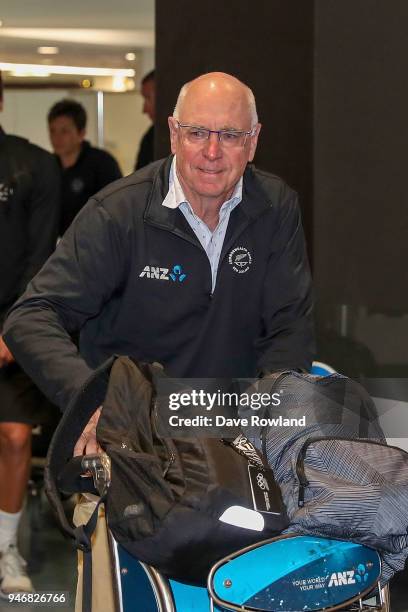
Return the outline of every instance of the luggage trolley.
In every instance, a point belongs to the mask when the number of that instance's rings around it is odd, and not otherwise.
[[[112,573],[116,596],[116,612],[310,612],[343,610],[354,611],[391,612],[388,586],[382,587],[380,583],[381,561],[379,554],[373,549],[351,542],[311,536],[295,535],[284,535],[244,548],[218,561],[210,570],[206,587],[191,586],[165,577],[154,568],[134,558],[114,540],[109,532]],[[100,456],[85,456],[82,460],[82,470],[92,474],[94,487],[101,492],[109,473],[101,467]]]

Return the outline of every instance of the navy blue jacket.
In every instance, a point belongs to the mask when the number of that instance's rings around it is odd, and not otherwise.
[[[313,354],[312,300],[310,276],[296,194],[277,177],[248,166],[244,175],[242,202],[232,211],[221,255],[215,291],[211,293],[211,270],[207,255],[180,211],[161,206],[168,188],[171,156],[109,185],[92,198],[79,214],[47,263],[12,310],[5,327],[5,339],[14,355],[44,392],[63,409],[92,370],[113,354],[129,354],[140,360],[161,362],[169,375],[179,377],[251,377],[262,371],[289,368],[309,368]],[[80,334],[80,355],[67,335],[79,330]]]
[[[67,168],[62,167],[58,156],[56,156],[60,166],[61,174],[61,219],[60,223],[59,234],[63,235],[79,211],[86,203],[91,196],[113,181],[123,177],[116,159],[106,151],[95,147],[92,147],[88,141],[83,141],[80,154],[74,165]]]

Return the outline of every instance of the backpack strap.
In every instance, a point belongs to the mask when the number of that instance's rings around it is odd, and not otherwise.
[[[71,522],[68,518],[62,503],[61,492],[72,493],[82,491],[86,480],[91,480],[81,478],[80,464],[83,457],[77,458],[73,461],[79,462],[77,467],[73,466],[73,472],[71,472],[70,483],[78,482],[78,489],[70,488],[61,476],[67,474],[70,470],[69,464],[72,460],[74,447],[78,439],[92,415],[105,398],[109,380],[109,376],[115,357],[112,357],[94,371],[86,382],[78,391],[63,414],[51,441],[48,451],[44,475],[45,489],[51,507],[57,516],[60,525],[64,533],[72,539],[77,540]]]
[[[79,489],[78,480],[87,481],[87,487],[83,487],[82,491],[91,492],[100,496],[92,513],[87,522],[72,529],[72,537],[74,538],[77,549],[83,553],[83,571],[82,594],[82,612],[92,612],[92,536],[96,529],[100,505],[105,502],[110,482],[110,457],[105,453],[93,455],[86,455],[82,457],[76,457],[70,461],[60,478],[61,487],[63,490],[78,491]],[[82,476],[88,472],[92,475],[93,489],[90,486],[90,479]]]
[[[82,551],[83,555],[82,598],[82,612],[92,612],[92,536],[96,528],[99,512],[99,508],[106,498],[106,492],[98,501],[92,514],[87,523],[79,526],[74,529],[77,548]]]

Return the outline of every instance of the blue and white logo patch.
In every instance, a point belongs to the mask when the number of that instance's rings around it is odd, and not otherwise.
[[[151,279],[161,280],[168,281],[170,280],[174,282],[181,283],[187,278],[187,275],[180,264],[177,264],[172,267],[171,271],[169,268],[148,265],[144,267],[142,271],[139,275],[140,278],[145,277]]]
[[[178,264],[173,267],[173,268],[169,276],[170,276],[171,280],[175,282],[183,282],[185,279],[187,275],[183,272],[182,267],[182,266]]]

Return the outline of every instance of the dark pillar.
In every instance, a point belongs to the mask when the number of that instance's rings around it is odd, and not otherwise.
[[[342,336],[334,352],[342,351],[344,358],[339,367],[346,371],[351,359],[368,348],[377,363],[376,372],[383,376],[408,376],[408,352],[406,348],[408,333],[408,285],[406,272],[408,223],[407,198],[408,84],[407,77],[408,39],[407,35],[408,5],[404,0],[342,0],[316,0],[315,76],[315,123],[314,244],[314,276],[319,308],[319,324]]]
[[[408,4],[403,0],[381,1],[359,0],[340,2],[336,0],[318,0],[317,5],[316,51],[315,152],[315,272],[321,294],[325,296],[335,295],[342,303],[365,304],[380,310],[408,308],[405,264],[408,253],[406,244],[408,231],[407,190],[408,92],[407,69],[408,47],[407,27],[408,21]]]
[[[312,174],[313,152],[312,132],[313,110],[313,2],[309,0],[263,0],[255,2],[237,0],[232,3],[213,0],[197,3],[186,0],[178,0],[174,3],[163,0],[156,0],[156,52],[158,115],[157,146],[161,156],[169,152],[167,116],[172,113],[179,89],[186,82],[203,73],[214,71],[223,71],[233,74],[250,86],[256,96],[259,118],[263,125],[255,161],[259,167],[279,175],[299,192],[309,246],[312,246]]]

